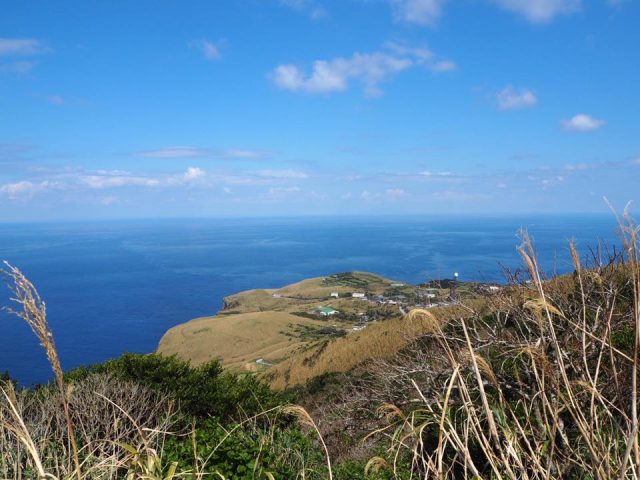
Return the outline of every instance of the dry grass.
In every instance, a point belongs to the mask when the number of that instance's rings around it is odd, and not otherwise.
[[[315,320],[293,314],[298,312],[311,313],[319,306],[329,306],[348,314],[366,312],[371,306],[371,302],[350,298],[330,298],[330,292],[352,292],[355,288],[339,285],[324,286],[325,277],[317,277],[286,286],[280,289],[266,290],[262,289],[245,291],[225,298],[225,309],[216,316],[195,319],[170,329],[162,338],[157,351],[163,354],[174,354],[197,365],[218,358],[225,367],[237,371],[258,371],[255,360],[261,358],[270,363],[279,362],[312,346],[308,339],[295,332],[302,327],[327,327],[338,321],[341,327],[349,329],[356,322],[341,322],[335,318]],[[373,274],[354,271],[353,278],[368,285],[367,291],[377,293],[385,291],[393,282]]]
[[[397,318],[372,324],[362,331],[351,333],[345,337],[338,338],[311,350],[297,353],[264,373],[264,377],[275,390],[282,390],[294,386],[303,384],[313,378],[326,373],[347,372],[362,363],[372,359],[390,359],[417,337],[434,331],[439,325],[468,312],[466,308],[452,307],[436,308],[427,311],[414,311],[404,318]]]
[[[288,356],[308,343],[303,339],[296,337],[296,328],[301,326],[318,327],[326,326],[326,322],[299,317],[283,312],[268,311],[202,318],[191,321],[173,328],[164,335],[159,345],[158,352],[167,355],[177,354],[180,358],[191,361],[195,366],[214,359],[220,359],[225,367],[233,370],[250,371],[255,368],[256,359],[262,358],[269,362]]]

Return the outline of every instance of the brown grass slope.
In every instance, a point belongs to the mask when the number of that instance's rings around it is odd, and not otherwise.
[[[293,336],[294,326],[325,326],[324,322],[299,317],[283,312],[266,311],[236,314],[232,315],[200,318],[175,327],[164,335],[157,351],[166,355],[174,354],[195,364],[202,364],[214,358],[220,358],[225,367],[235,370],[255,370],[257,365],[255,361],[261,358],[268,362],[274,362],[281,358],[286,357],[307,344],[307,342]]]
[[[329,306],[345,313],[357,313],[365,311],[371,304],[365,301],[348,297],[349,292],[365,292],[379,294],[389,289],[394,282],[374,274],[363,272],[351,272],[325,277],[312,278],[277,289],[258,289],[241,292],[224,298],[224,309],[214,316],[195,319],[172,328],[162,337],[157,352],[168,355],[176,355],[197,365],[218,358],[225,367],[235,370],[255,371],[261,367],[255,361],[261,359],[269,363],[277,363],[291,356],[326,343],[303,333],[338,324],[341,329],[349,330],[353,324],[334,317],[326,319],[314,319],[299,315],[311,313],[319,306]],[[330,298],[331,292],[338,292],[342,298]]]
[[[461,305],[430,309],[430,316],[417,316],[410,313],[404,317],[398,317],[385,321],[372,324],[363,330],[344,337],[334,339],[305,350],[297,351],[287,359],[262,374],[264,379],[277,391],[304,384],[316,377],[329,373],[338,373],[347,372],[359,365],[373,359],[390,359],[417,338],[435,331],[452,319],[469,315],[469,310]],[[480,305],[481,301],[476,301],[475,304]]]

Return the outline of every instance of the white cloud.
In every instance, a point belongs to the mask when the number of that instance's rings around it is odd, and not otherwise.
[[[99,198],[99,203],[105,206],[109,206],[112,205],[118,201],[118,196],[109,195]]]
[[[197,167],[188,167],[183,177],[186,182],[189,182],[205,176],[205,171]]]
[[[270,196],[283,196],[287,194],[299,192],[301,190],[299,187],[295,186],[293,187],[273,187],[268,190],[268,192]]]
[[[222,152],[222,156],[230,158],[253,159],[258,159],[264,157],[265,153],[261,151],[256,150],[240,149],[229,149]]]
[[[301,12],[306,12],[311,18],[315,20],[323,18],[327,16],[327,12],[325,8],[319,3],[313,0],[279,0],[279,4],[283,6],[288,7]]]
[[[453,191],[449,190],[447,191],[441,191],[433,192],[431,196],[437,201],[450,202],[465,202],[481,200],[487,199],[489,197],[485,194],[480,194],[472,193],[461,191]]]
[[[531,90],[524,88],[515,88],[511,85],[508,85],[496,94],[496,97],[498,108],[502,110],[521,109],[531,107],[537,105],[537,98]]]
[[[630,160],[630,164],[633,165],[640,165],[640,157],[637,157]]]
[[[566,164],[563,168],[565,171],[570,172],[580,171],[587,170],[594,167],[594,165],[593,164],[589,164],[582,162],[584,163],[574,164]]]
[[[229,149],[216,151],[204,148],[189,146],[170,146],[170,147],[134,152],[135,156],[150,158],[163,158],[167,159],[174,158],[204,158],[227,159],[258,159],[265,156],[265,152],[259,150],[241,149]]]
[[[455,175],[451,172],[447,171],[435,172],[427,171],[423,171],[418,173],[419,176],[437,179],[449,179],[460,178],[460,175]]]
[[[103,189],[127,187],[136,187],[159,188],[166,187],[187,186],[205,177],[207,172],[197,167],[188,167],[184,172],[172,174],[134,174],[130,172],[118,170],[99,170],[88,173],[84,173],[77,176],[77,180],[80,185],[93,189]]]
[[[0,38],[0,39],[0,56],[24,56],[35,55],[41,53],[45,53],[47,50],[38,40],[34,39]]]
[[[102,172],[102,173],[83,175],[79,177],[80,183],[92,189],[100,189],[126,187],[134,186],[153,187],[157,187],[161,185],[161,181],[159,179],[151,177],[130,175],[117,172],[112,173]]]
[[[270,77],[274,84],[282,89],[295,92],[318,93],[328,93],[344,91],[348,88],[350,81],[356,80],[362,83],[366,96],[378,96],[382,94],[380,84],[396,74],[410,68],[422,65],[435,71],[447,71],[455,68],[455,64],[449,60],[435,62],[433,53],[426,48],[412,47],[396,43],[390,42],[384,45],[384,50],[370,53],[355,53],[349,58],[340,57],[329,60],[316,60],[313,64],[311,72],[307,74],[304,70],[296,65],[288,64],[279,65],[270,73]]]
[[[442,13],[443,6],[446,0],[389,0],[393,9],[396,19],[403,22],[414,23],[420,25],[433,25],[438,20]]]
[[[223,40],[219,40],[215,42],[203,38],[199,40],[193,40],[189,42],[189,46],[196,49],[200,51],[205,60],[220,60],[222,57],[222,53],[221,49],[226,42]]]
[[[309,178],[307,174],[303,172],[292,170],[288,170],[261,170],[255,173],[261,177],[279,179],[304,179]]]
[[[390,41],[384,44],[384,48],[395,54],[400,56],[414,58],[419,63],[424,63],[434,58],[434,52],[423,46],[419,47],[415,47],[402,43]]]
[[[403,189],[399,188],[394,188],[392,189],[388,189],[384,192],[388,197],[394,199],[398,199],[404,197],[405,197],[409,194]]]
[[[29,61],[18,61],[2,64],[0,64],[0,72],[5,72],[21,74],[25,74],[31,71],[34,67],[36,63]]]
[[[456,63],[450,60],[442,60],[434,63],[430,68],[433,72],[447,72],[454,71],[458,68]]]
[[[221,47],[223,41],[214,42],[204,39],[199,40],[195,40],[190,43],[191,46],[200,50],[206,60],[218,60],[222,58]]]
[[[532,23],[545,23],[549,22],[559,15],[568,14],[578,11],[581,6],[581,0],[493,0],[493,2],[505,9],[514,12],[523,16]]]
[[[368,201],[373,200],[379,197],[380,195],[376,193],[372,193],[366,190],[365,190],[361,192],[360,196],[363,200]]]
[[[0,185],[0,192],[6,195],[10,199],[14,200],[24,198],[28,198],[36,194],[44,191],[55,186],[55,184],[49,181],[43,181],[38,183],[34,183],[30,181],[21,181],[17,182]]]
[[[562,127],[566,130],[571,131],[575,131],[584,132],[596,130],[605,125],[605,121],[591,117],[590,115],[584,114],[577,114],[570,119],[562,121]]]
[[[557,186],[565,181],[564,175],[548,175],[544,176],[534,175],[528,175],[527,178],[531,182],[539,184],[543,189],[547,189],[551,187]]]
[[[51,104],[56,105],[58,106],[63,104],[64,102],[64,100],[62,96],[58,95],[50,95],[48,98],[48,100]]]
[[[209,155],[209,150],[205,149],[187,146],[172,146],[174,147],[169,147],[151,150],[142,151],[134,153],[136,156],[154,158],[185,158],[204,157]]]

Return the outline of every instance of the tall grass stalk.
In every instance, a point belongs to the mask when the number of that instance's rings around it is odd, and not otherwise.
[[[46,304],[40,297],[36,289],[33,285],[19,269],[4,261],[6,267],[2,272],[6,277],[9,288],[13,295],[11,300],[19,306],[17,310],[9,307],[5,308],[8,312],[14,314],[20,318],[28,325],[39,340],[45,352],[54,374],[56,385],[60,392],[68,433],[68,439],[72,449],[75,468],[75,475],[77,480],[81,480],[81,469],[77,441],[71,418],[63,376],[63,372],[55,345],[54,338],[48,323],[46,313]]]

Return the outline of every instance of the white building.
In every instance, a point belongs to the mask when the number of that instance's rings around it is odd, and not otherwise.
[[[364,293],[354,292],[352,294],[353,299],[354,298],[365,298],[365,294]]]
[[[337,292],[331,292],[330,295],[330,297],[335,298],[339,298],[339,293]]]
[[[340,312],[330,307],[321,307],[323,306],[316,308],[317,313],[321,315],[322,316],[330,316],[335,315],[339,313]]]

